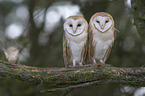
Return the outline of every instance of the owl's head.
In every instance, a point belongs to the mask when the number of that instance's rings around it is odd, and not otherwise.
[[[96,13],[91,17],[90,22],[90,26],[93,27],[95,27],[93,28],[101,32],[105,32],[111,28],[112,27],[114,27],[114,21],[112,17],[109,13],[103,12],[98,12]]]
[[[65,32],[66,32],[70,35],[75,36],[81,35],[83,32],[87,32],[88,26],[88,24],[86,20],[81,16],[71,16],[67,18],[64,24],[64,28]]]

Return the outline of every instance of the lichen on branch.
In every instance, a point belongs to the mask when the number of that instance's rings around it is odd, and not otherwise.
[[[75,88],[88,86],[93,85],[104,84],[115,84],[124,85],[141,86],[145,86],[145,69],[144,67],[134,68],[115,67],[111,67],[105,64],[91,65],[86,67],[66,68],[47,68],[33,67],[17,64],[12,64],[7,62],[1,61],[0,62],[0,77],[4,78],[9,78],[16,79],[35,84],[39,84],[45,88],[46,89],[41,92],[52,91],[60,91],[62,90]]]

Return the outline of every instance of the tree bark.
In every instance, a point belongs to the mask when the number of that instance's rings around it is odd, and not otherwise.
[[[48,68],[32,67],[23,65],[13,64],[7,63],[9,62],[0,61],[0,77],[4,78],[2,79],[8,78],[21,80],[26,82],[30,82],[32,84],[42,85],[43,89],[41,92],[60,91],[67,90],[65,89],[70,89],[87,86],[93,85],[108,84],[130,85],[133,86],[145,86],[145,69],[144,67],[134,68],[113,67],[112,67],[105,64],[91,65],[86,67],[66,68]]]

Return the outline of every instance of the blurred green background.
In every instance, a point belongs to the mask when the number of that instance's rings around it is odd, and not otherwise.
[[[47,67],[64,67],[63,59],[62,54],[62,45],[63,27],[63,23],[65,19],[69,16],[74,15],[80,15],[85,17],[88,22],[92,15],[97,12],[106,12],[110,13],[113,17],[115,22],[115,27],[121,32],[118,33],[110,55],[106,63],[110,64],[117,67],[140,67],[145,64],[145,45],[143,45],[142,41],[135,25],[134,26],[133,9],[131,6],[131,0],[0,0],[0,56],[0,60],[4,60],[12,63],[28,65],[28,66]],[[98,85],[94,86],[87,87],[74,89],[67,96],[145,96],[145,87],[138,88],[129,86],[109,85]],[[39,92],[41,87],[33,85],[32,84],[16,80],[4,79],[0,78],[0,96],[31,96],[35,95],[36,96],[60,96],[63,92],[59,92],[43,94]]]

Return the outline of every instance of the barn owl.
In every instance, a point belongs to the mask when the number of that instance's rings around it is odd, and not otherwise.
[[[86,57],[87,46],[86,46],[88,30],[88,24],[86,20],[81,16],[72,16],[68,17],[64,23],[64,28],[63,45],[63,55],[64,59],[65,67],[74,67],[78,64],[79,66],[83,66],[84,61]]]
[[[115,30],[118,30],[114,28],[114,21],[111,15],[105,12],[98,12],[94,14],[91,18],[89,24],[89,47],[88,51],[89,57],[89,61],[92,63],[98,63],[105,64],[105,62],[107,59],[110,53],[113,43],[115,39]]]

